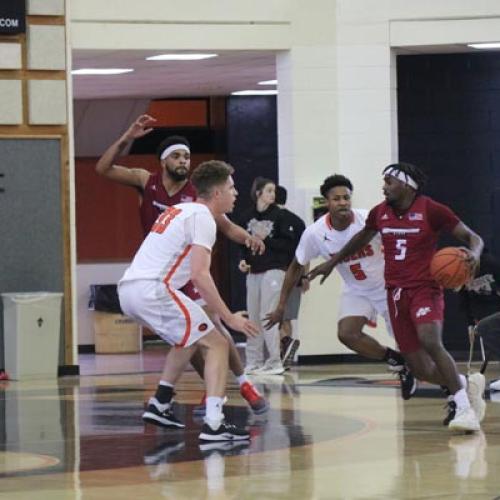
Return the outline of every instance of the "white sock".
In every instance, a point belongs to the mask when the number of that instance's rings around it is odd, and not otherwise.
[[[459,374],[460,382],[461,382],[462,388],[466,389],[467,387],[467,381],[466,377],[462,374]]]
[[[241,375],[236,377],[237,380],[240,387],[245,383],[248,382],[248,377],[244,374]]]
[[[206,414],[205,421],[213,430],[217,429],[224,418],[224,415],[222,411],[223,403],[223,398],[217,397],[206,397]]]
[[[160,385],[168,387],[172,387],[173,389],[174,385],[166,381],[162,380],[159,381],[159,385]]]
[[[463,388],[462,388],[453,395],[454,400],[457,406],[457,409],[461,409],[470,408],[470,403],[465,389]]]

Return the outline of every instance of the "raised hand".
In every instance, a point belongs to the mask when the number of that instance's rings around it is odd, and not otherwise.
[[[144,136],[150,133],[153,129],[152,125],[156,122],[156,119],[149,115],[143,114],[138,117],[124,134],[127,140],[133,140]]]

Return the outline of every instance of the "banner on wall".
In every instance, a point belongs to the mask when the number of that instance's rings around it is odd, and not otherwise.
[[[328,211],[325,198],[321,196],[314,196],[312,202],[313,220],[315,221],[323,215]]]
[[[26,16],[25,5],[25,0],[0,0],[0,34],[17,34],[25,32],[26,24],[25,20]]]

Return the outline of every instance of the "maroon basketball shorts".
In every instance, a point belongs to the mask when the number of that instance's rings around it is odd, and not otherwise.
[[[396,340],[402,353],[409,353],[417,351],[421,346],[417,332],[417,326],[421,324],[436,322],[437,321],[442,322],[444,314],[444,300],[442,288],[428,285],[414,288],[389,288],[387,291],[387,297],[391,322]]]

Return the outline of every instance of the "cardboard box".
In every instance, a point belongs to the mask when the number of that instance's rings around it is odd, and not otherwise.
[[[131,319],[121,314],[107,313],[106,312],[94,311],[95,353],[134,353],[142,351],[142,336],[140,326]]]

